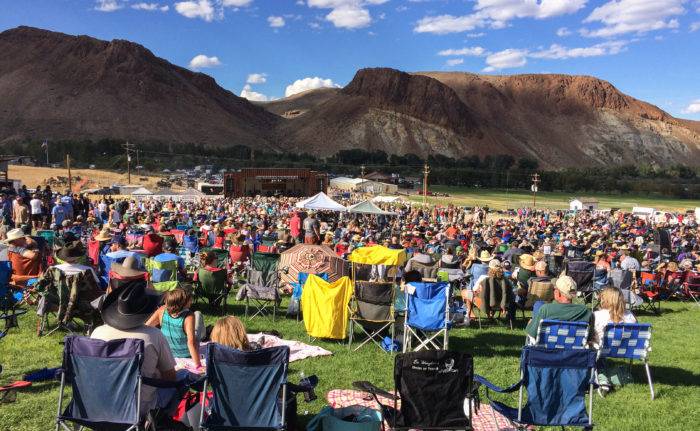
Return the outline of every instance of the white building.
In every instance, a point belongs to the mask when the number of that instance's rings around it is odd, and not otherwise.
[[[570,200],[570,210],[594,210],[598,208],[598,200],[594,198],[586,197],[581,197]]]
[[[398,192],[398,186],[394,184],[390,184],[376,181],[366,180],[360,178],[338,177],[330,180],[330,187],[340,190],[347,191],[360,192],[376,194],[390,194]]]

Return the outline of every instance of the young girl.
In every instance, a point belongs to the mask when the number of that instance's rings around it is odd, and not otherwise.
[[[598,344],[602,342],[605,326],[609,323],[636,323],[637,320],[633,314],[625,308],[625,299],[620,289],[613,287],[605,287],[600,294],[600,309],[594,312],[594,337],[593,341]]]
[[[211,341],[222,345],[243,351],[247,351],[254,350],[260,347],[253,343],[249,343],[244,325],[237,317],[232,316],[228,316],[220,319],[215,323],[210,336]]]
[[[193,365],[197,368],[201,367],[199,348],[199,342],[204,334],[202,317],[199,312],[192,312],[188,309],[192,303],[192,296],[180,287],[165,293],[165,305],[160,307],[148,320],[147,325],[155,327],[160,327],[166,339],[175,358],[187,358],[192,359]]]

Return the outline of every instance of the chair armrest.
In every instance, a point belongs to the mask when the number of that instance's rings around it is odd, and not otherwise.
[[[393,394],[377,387],[370,382],[366,381],[357,381],[352,383],[352,386],[362,391],[367,392],[373,395],[379,395],[386,398],[393,400],[398,399]]]
[[[496,392],[501,393],[509,393],[513,392],[518,389],[519,389],[522,384],[522,380],[509,387],[503,388],[496,385],[492,383],[482,376],[474,374],[474,381],[475,381]]]

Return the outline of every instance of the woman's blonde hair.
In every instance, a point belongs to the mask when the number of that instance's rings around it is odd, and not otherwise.
[[[236,317],[232,316],[228,316],[218,320],[213,327],[210,338],[212,342],[214,342],[243,351],[249,350],[249,345],[245,328],[242,322]]]
[[[498,278],[502,278],[504,274],[503,268],[499,266],[500,267],[489,267],[488,270],[488,277]]]
[[[610,319],[613,323],[618,323],[622,322],[625,309],[625,300],[621,290],[615,287],[605,287],[600,294],[600,307],[609,311]]]

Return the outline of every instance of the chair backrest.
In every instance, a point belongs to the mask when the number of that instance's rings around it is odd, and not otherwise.
[[[55,242],[55,238],[56,236],[55,231],[51,230],[40,230],[36,232],[37,236],[41,237],[45,239],[49,247],[53,250],[53,249]]]
[[[419,262],[414,261],[410,264],[412,265],[412,269],[418,271],[424,279],[428,278],[429,279],[436,279],[437,276],[438,266],[437,262],[430,265]]]
[[[556,349],[549,349],[538,346],[525,346],[521,356],[521,368],[523,383],[527,392],[527,401],[522,411],[522,423],[544,426],[585,426],[590,424],[585,401],[585,395],[590,388],[596,361],[596,352],[589,349],[576,350]]]
[[[150,275],[150,279],[152,282],[154,289],[161,291],[167,291],[175,289],[178,285],[178,275],[179,265],[178,260],[175,259],[161,262],[155,260],[155,258],[150,258],[146,260],[146,269]]]
[[[610,277],[609,277],[612,282],[613,286],[619,289],[624,290],[628,290],[632,287],[633,275],[632,271],[624,270],[620,268],[615,268],[610,271]]]
[[[609,323],[604,330],[602,345],[600,349],[601,356],[612,358],[638,359],[645,360],[650,349],[651,331],[651,324],[633,323]]]
[[[90,427],[101,423],[124,424],[136,424],[139,420],[138,392],[140,384],[140,373],[144,350],[144,341],[139,339],[124,339],[105,341],[79,336],[66,336],[62,364],[66,381],[72,387],[72,400],[60,417]]]
[[[685,283],[687,288],[688,288],[693,291],[695,291],[700,290],[700,273],[694,272],[690,272],[687,276]]]
[[[584,322],[562,321],[557,320],[543,319],[539,324],[535,345],[545,347],[551,349],[585,349],[588,341],[589,329],[588,323]]]
[[[542,301],[547,303],[552,301],[554,298],[554,286],[550,277],[533,277],[528,280],[528,290],[525,308],[531,309],[536,301]]]
[[[572,277],[576,283],[578,291],[590,291],[593,287],[594,274],[596,266],[593,262],[578,260],[567,262],[566,269],[566,275]]]
[[[12,274],[12,265],[10,261],[0,261],[0,310],[5,311],[14,302],[11,296],[11,292],[9,288],[9,282],[11,278]]]
[[[278,429],[284,425],[284,404],[278,401],[287,381],[289,357],[289,347],[282,346],[245,352],[211,342],[207,347],[207,380],[213,393],[211,404],[211,412],[204,422],[207,429]]]
[[[448,317],[447,311],[449,290],[449,283],[443,282],[434,283],[424,282],[412,282],[407,285],[406,292],[407,324],[412,327],[424,330],[429,330],[436,331],[446,328]],[[413,289],[413,293],[408,292]]]
[[[273,272],[277,271],[280,255],[273,253],[261,253],[257,252],[253,254],[251,260],[251,265],[253,269],[260,271],[264,273]]]
[[[373,321],[382,321],[393,320],[392,308],[395,300],[394,295],[395,291],[393,283],[387,282],[380,282],[358,281],[355,284],[354,293],[357,306],[356,313],[358,319]]]
[[[221,269],[216,271],[212,271],[205,268],[200,268],[198,271],[198,279],[202,287],[202,290],[207,293],[217,293],[222,291],[226,288],[227,276],[226,270]]]
[[[394,373],[395,387],[400,396],[401,402],[400,414],[395,425],[400,427],[426,429],[457,428],[467,429],[471,421],[464,413],[464,399],[471,390],[471,384],[473,376],[473,358],[469,353],[441,350],[427,350],[396,355]]]

